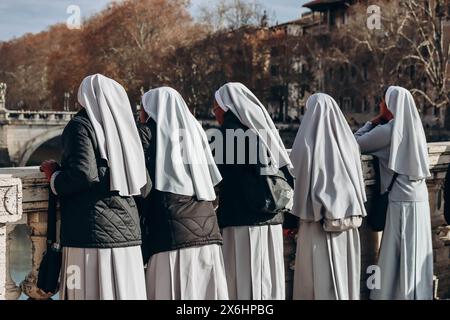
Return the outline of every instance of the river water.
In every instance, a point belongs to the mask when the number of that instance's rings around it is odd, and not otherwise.
[[[31,270],[31,242],[28,235],[28,231],[26,225],[18,225],[15,229],[12,235],[12,240],[10,250],[10,270],[13,281],[15,281],[17,285],[24,280],[26,276]],[[26,296],[22,294],[21,299],[26,299]]]

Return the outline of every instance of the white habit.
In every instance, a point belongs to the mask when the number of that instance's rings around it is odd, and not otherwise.
[[[133,247],[97,249],[99,248],[73,248],[67,247],[63,248],[63,260],[60,287],[60,300],[146,300],[145,280],[144,269],[141,250],[139,246]]]
[[[223,229],[224,255],[230,299],[235,300],[285,300],[285,276],[283,235],[282,224],[278,225],[228,227]],[[268,166],[261,174],[271,174],[286,166],[292,167],[290,159],[277,129],[265,107],[253,93],[244,85],[240,83],[227,83],[215,93],[216,102],[225,111],[232,112],[241,123],[258,135],[261,150],[266,150],[260,153],[260,161]]]
[[[358,229],[363,218],[366,214],[364,206],[366,198],[358,145],[339,107],[332,97],[325,94],[315,94],[307,100],[307,110],[294,143],[291,158],[294,167],[295,185],[293,214],[300,218],[300,225],[295,268],[294,285],[294,299],[305,300],[359,300],[360,284],[360,243]]]
[[[208,246],[195,247],[166,252],[159,253],[151,257],[148,264],[146,273],[147,295],[149,300],[228,300],[228,293],[222,253],[221,246],[217,245],[206,245]]]
[[[281,225],[267,225],[251,227],[246,226],[240,227],[229,227],[223,229],[224,244],[223,248],[227,278],[230,300],[285,300],[285,272],[283,242],[283,233]]]
[[[222,178],[212,156],[206,135],[202,127],[192,114],[180,94],[174,89],[167,87],[162,87],[148,91],[142,98],[145,111],[156,123],[157,140],[155,176],[154,186],[156,190],[182,195],[195,196],[198,200],[211,201],[216,199],[214,188]],[[149,259],[146,272],[147,292],[149,300],[227,300],[228,296],[222,251],[221,246],[214,244],[168,251],[155,254]]]
[[[433,299],[433,257],[431,233],[430,212],[426,182],[426,178],[429,174],[427,149],[425,136],[418,112],[411,94],[405,89],[398,87],[392,87],[387,91],[386,100],[388,108],[395,117],[389,123],[372,128],[370,121],[355,134],[357,140],[363,153],[370,153],[379,158],[381,178],[382,192],[386,191],[392,179],[394,171],[400,174],[397,179],[390,194],[385,228],[383,235],[378,264],[381,272],[381,287],[371,291],[371,299],[382,300],[398,300]]]

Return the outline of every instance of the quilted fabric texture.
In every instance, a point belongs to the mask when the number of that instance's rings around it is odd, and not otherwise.
[[[100,158],[93,128],[84,109],[71,120],[65,129],[62,136],[63,152],[61,173],[55,178],[55,188],[60,198],[61,208],[61,245],[68,247],[95,248],[108,248],[141,245],[141,236],[138,211],[134,199],[130,197],[120,197],[117,192],[110,192],[109,170],[106,162]]]

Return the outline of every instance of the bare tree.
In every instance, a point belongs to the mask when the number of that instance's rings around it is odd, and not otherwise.
[[[430,116],[429,120],[434,122],[434,109],[441,108],[440,120],[443,125],[445,108],[449,103],[447,79],[449,75],[449,37],[444,36],[450,29],[446,29],[446,15],[443,11],[444,0],[425,1],[415,0],[390,1],[384,0],[377,3],[381,10],[381,29],[366,28],[368,16],[367,3],[360,3],[349,7],[347,23],[315,38],[308,46],[314,45],[316,48],[309,50],[319,58],[325,79],[325,90],[337,96],[353,97],[362,105],[361,100],[373,104],[382,94],[381,89],[387,85],[400,85],[409,88],[415,96],[423,116]],[[317,47],[318,42],[323,45]]]
[[[245,26],[258,26],[265,23],[274,17],[274,12],[270,13],[270,18],[266,8],[257,1],[233,0],[220,0],[212,6],[208,5],[202,6],[200,9],[199,21],[210,27],[211,31],[214,32],[222,30],[235,30]]]
[[[404,60],[414,62],[422,68],[425,74],[428,84],[424,87],[416,87],[412,89],[412,92],[424,98],[430,106],[440,109],[440,117],[441,122],[450,122],[445,116],[446,110],[450,103],[450,94],[448,85],[448,81],[450,76],[450,38],[449,33],[450,31],[448,11],[449,5],[448,1],[442,0],[423,1],[413,0],[403,0],[399,3],[405,9],[406,13],[404,21],[399,33],[406,42],[410,45],[411,53],[404,57]]]

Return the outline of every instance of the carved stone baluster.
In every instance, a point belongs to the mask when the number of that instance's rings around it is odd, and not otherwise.
[[[12,235],[17,225],[15,224],[9,224],[6,228],[7,235],[6,244],[6,255],[5,253],[6,261],[6,280],[5,284],[6,290],[6,300],[16,300],[20,297],[21,293],[21,289],[16,284],[12,278],[10,264],[10,256],[12,240]]]
[[[54,294],[47,294],[37,287],[37,282],[38,270],[44,253],[46,249],[46,239],[47,217],[47,212],[34,212],[28,214],[28,225],[31,231],[30,239],[31,237],[32,255],[32,269],[20,286],[24,294],[33,300],[49,300]]]
[[[7,256],[9,251],[7,249],[7,224],[16,222],[22,218],[22,184],[20,179],[14,178],[10,175],[0,175],[0,300],[6,300],[6,282],[10,273],[7,269]]]
[[[10,168],[0,169],[0,173],[9,174],[21,181],[23,185],[23,200],[20,201],[20,205],[23,206],[23,211],[27,216],[27,225],[30,230],[30,235],[32,255],[32,267],[30,272],[25,278],[20,285],[22,292],[31,299],[40,300],[45,300],[51,298],[52,294],[46,294],[37,288],[37,281],[38,271],[43,254],[46,249],[46,239],[48,196],[48,183],[43,174],[39,172],[39,168],[28,167],[30,168]]]
[[[4,111],[6,108],[6,93],[7,87],[6,83],[0,83],[0,111]]]
[[[0,223],[0,300],[4,300],[6,299],[5,295],[6,273],[6,224],[2,223]]]

